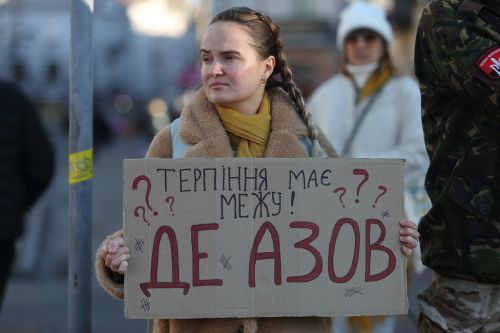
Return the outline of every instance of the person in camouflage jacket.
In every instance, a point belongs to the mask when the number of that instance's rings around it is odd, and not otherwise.
[[[500,0],[433,0],[425,8],[418,28],[415,52],[415,72],[420,84],[422,96],[422,115],[426,146],[431,162],[426,178],[426,188],[433,205],[431,209],[422,219],[419,226],[423,262],[436,273],[432,285],[419,296],[421,315],[419,319],[419,332],[476,332],[487,333],[500,332],[500,160],[499,153],[500,131]]]

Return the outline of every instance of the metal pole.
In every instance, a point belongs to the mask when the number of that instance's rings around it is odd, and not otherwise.
[[[70,238],[68,283],[69,287],[69,333],[91,333],[91,226],[92,220],[91,191],[93,167],[92,116],[93,80],[92,24],[93,0],[71,0],[71,35],[70,80],[69,165],[69,198]]]

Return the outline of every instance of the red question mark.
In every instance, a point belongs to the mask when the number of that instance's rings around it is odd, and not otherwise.
[[[172,196],[168,196],[166,199],[166,201],[169,205],[170,213],[171,211],[172,215],[176,215],[173,212],[172,206],[175,201],[175,198]]]
[[[360,175],[364,177],[362,181],[359,184],[356,191],[356,195],[359,196],[360,191],[363,184],[367,182],[369,178],[369,174],[368,173],[365,169],[353,169],[353,174],[356,175]],[[357,197],[354,202],[359,203],[359,199]]]
[[[342,192],[339,197],[340,202],[342,203],[342,207],[345,207],[345,205],[342,199],[342,198],[346,192],[346,189],[344,187],[340,187],[338,188],[333,191],[334,193],[341,192]]]
[[[376,198],[374,204],[373,203],[372,207],[376,207],[376,204],[379,198],[385,194],[386,194],[387,190],[388,189],[384,186],[378,186],[378,189],[382,191]]]
[[[153,210],[151,206],[149,201],[149,197],[151,189],[151,183],[150,179],[146,176],[145,175],[141,175],[137,177],[136,177],[133,182],[132,187],[133,190],[137,190],[139,182],[144,181],[145,181],[147,186],[146,189],[146,193],[145,200],[146,204],[150,211],[153,211],[154,216],[158,216],[158,212]]]
[[[142,210],[142,217],[144,222],[149,226],[150,224],[147,220],[145,216],[145,208],[143,206],[139,206],[135,208],[134,212],[134,216],[139,217],[139,215],[138,211],[141,210]]]

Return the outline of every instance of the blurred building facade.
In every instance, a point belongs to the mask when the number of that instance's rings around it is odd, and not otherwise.
[[[282,28],[287,57],[305,96],[337,70],[340,59],[336,57],[335,42],[335,30],[340,10],[350,1],[346,0],[182,0],[109,0],[94,1],[93,32],[94,81],[96,102],[107,120],[124,117],[135,121],[150,117],[148,110],[151,101],[164,100],[167,113],[177,113],[175,101],[185,90],[195,87],[200,83],[198,72],[198,42],[202,32],[214,14],[231,6],[247,6],[261,11],[271,16]],[[31,96],[40,102],[59,106],[51,111],[56,118],[67,112],[69,75],[70,33],[70,0],[0,0],[0,76],[17,80]],[[393,16],[395,23],[404,22],[413,11],[418,0],[373,0],[386,8]],[[401,39],[405,41],[397,52],[405,53],[400,57],[394,60],[409,72],[413,60],[411,52],[412,34],[403,34]],[[400,30],[413,32],[411,27]],[[412,16],[409,25],[413,28]],[[150,115],[158,112],[149,110]]]
[[[133,24],[132,19],[137,20],[131,10],[135,1],[108,1],[94,1],[93,30],[93,50],[83,50],[94,58],[94,93],[100,112],[121,115],[136,113],[132,118],[140,118],[146,111],[146,104],[157,97],[169,102],[182,92],[184,85],[189,83],[181,80],[182,74],[196,63],[198,56],[195,28],[189,5],[174,10],[184,29],[171,34],[168,29],[156,32],[142,31]],[[16,80],[39,104],[52,106],[46,110],[48,117],[63,118],[67,116],[70,50],[70,0],[0,0],[0,77]],[[168,12],[157,18],[165,21],[169,20]],[[165,7],[165,12],[171,8]]]

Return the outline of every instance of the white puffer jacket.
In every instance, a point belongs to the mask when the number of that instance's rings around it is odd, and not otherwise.
[[[425,175],[429,162],[425,147],[421,118],[420,92],[416,81],[409,77],[393,77],[384,85],[361,124],[350,148],[350,152],[343,157],[368,158],[401,158],[406,160],[405,169],[405,182],[407,192],[418,191],[423,193]],[[364,99],[358,106],[355,102],[356,92],[352,82],[345,74],[338,74],[319,86],[308,101],[308,107],[316,124],[320,127],[340,155],[358,117],[368,102],[369,98]],[[407,218],[415,219],[414,215]]]

